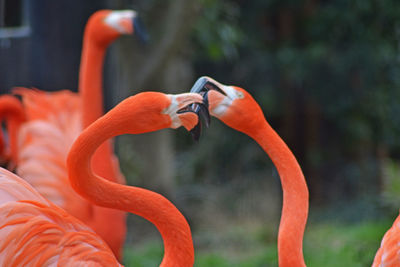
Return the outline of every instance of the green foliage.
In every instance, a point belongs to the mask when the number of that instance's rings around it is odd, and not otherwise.
[[[194,33],[194,42],[199,52],[198,56],[202,56],[211,60],[217,60],[238,58],[238,46],[241,42],[242,36],[240,29],[237,25],[237,21],[239,18],[239,13],[240,11],[238,7],[234,2],[230,1],[206,0],[202,0],[201,18],[195,26]]]
[[[326,266],[326,267],[347,266],[370,266],[384,233],[390,226],[391,222],[384,221],[378,222],[369,221],[357,225],[337,224],[328,224],[330,223],[308,225],[305,233],[304,250],[306,264],[311,267]],[[230,243],[216,248],[203,248],[195,247],[195,267],[223,267],[227,266],[238,267],[256,267],[277,266],[277,258],[276,241],[272,240],[260,243],[260,237],[253,234],[262,234],[258,227],[241,229],[249,234],[246,240],[246,247],[239,250],[232,250]],[[155,266],[160,262],[162,255],[162,245],[149,242],[140,247],[133,248],[125,251],[125,265],[142,267]],[[224,231],[221,235],[228,234]],[[237,234],[241,236],[240,230]],[[225,228],[229,231],[229,227]]]
[[[370,266],[384,233],[390,226],[390,222],[368,222],[357,225],[341,225],[325,224],[310,226],[305,235],[305,241],[304,245],[305,257],[308,266],[365,266]]]
[[[385,203],[389,205],[395,209],[399,209],[400,197],[400,169],[399,162],[390,159],[386,159],[382,165],[383,169],[383,198]]]
[[[158,266],[161,262],[163,251],[162,244],[150,242],[144,246],[140,247],[136,246],[133,248],[126,248],[124,254],[124,262],[127,267],[131,266],[138,267]]]
[[[386,122],[385,128],[400,131],[400,120],[390,109],[397,109],[394,105],[399,103],[400,89],[399,61],[400,53],[398,49],[400,26],[398,22],[400,18],[400,2],[394,0],[388,1],[316,1],[310,12],[305,12],[306,6],[305,1],[251,1],[239,4],[235,1],[223,1],[203,0],[203,10],[194,33],[194,37],[199,46],[199,54],[207,51],[210,61],[228,57],[240,48],[239,57],[230,62],[238,67],[245,62],[247,68],[233,72],[228,67],[224,75],[227,80],[237,81],[238,73],[242,82],[251,85],[251,90],[264,91],[266,86],[281,87],[282,79],[297,87],[302,86],[307,97],[311,97],[320,103],[324,113],[331,118],[356,114],[367,118],[365,127],[374,128],[377,120]],[[223,34],[227,27],[232,34]],[[379,138],[386,138],[378,129]],[[275,90],[274,94],[280,94],[279,90]],[[242,33],[244,38],[238,38]],[[394,120],[390,123],[387,118]],[[346,133],[353,131],[349,128]]]
[[[230,264],[232,264],[229,260],[219,255],[214,253],[210,253],[210,254],[199,256],[199,258],[196,262],[195,266],[201,267],[200,266],[204,267],[211,266],[217,266],[226,267],[233,266]]]
[[[202,0],[203,10],[193,35],[196,48],[195,62],[198,75],[210,75],[225,83],[241,86],[252,94],[263,109],[268,120],[294,152],[304,170],[310,184],[311,194],[327,195],[332,190],[354,196],[368,187],[367,194],[378,189],[378,163],[376,158],[376,147],[381,144],[388,149],[390,156],[399,155],[400,147],[400,68],[400,2],[396,0],[381,1],[371,0],[348,1],[344,0],[329,1],[277,0],[242,1],[232,0],[228,1]],[[218,177],[221,168],[227,164],[225,158],[216,156],[208,171]],[[224,129],[220,134],[225,140],[235,140],[237,134]],[[228,25],[235,38],[223,38],[220,32]],[[235,146],[246,151],[251,142],[242,138]],[[353,170],[359,170],[358,177],[351,176]],[[320,185],[312,186],[315,182],[321,180]],[[366,164],[377,168],[365,168]],[[224,53],[225,49],[235,53]],[[217,145],[211,141],[208,145]],[[314,129],[309,125],[314,122]],[[235,175],[227,174],[229,178]],[[317,158],[318,162],[311,160]]]

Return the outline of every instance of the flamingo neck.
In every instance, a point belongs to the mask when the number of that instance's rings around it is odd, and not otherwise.
[[[84,128],[85,128],[97,119],[104,114],[103,107],[103,81],[102,79],[104,58],[105,56],[106,46],[96,43],[91,37],[90,31],[85,31],[83,42],[82,54],[80,67],[79,80],[79,93],[81,94],[82,100],[83,117],[82,119]]]
[[[308,214],[308,199],[309,195],[308,190],[303,173],[296,159],[288,147],[275,131],[271,127],[263,118],[264,123],[249,135],[263,148],[263,150],[269,155],[277,170],[280,176],[283,192],[283,205],[278,237],[278,246],[279,266],[283,267],[306,266],[304,260],[302,248],[303,237]]]
[[[25,113],[22,105],[20,101],[14,97],[10,96],[2,96],[0,99],[0,120],[4,120],[6,121],[9,138],[9,149],[10,157],[13,163],[16,164],[18,159],[18,155],[17,140],[18,131],[22,123],[26,120]],[[4,145],[4,139],[0,142]]]
[[[117,36],[115,36],[107,41],[101,42],[95,40],[99,35],[98,30],[93,25],[89,23],[85,30],[83,42],[82,54],[79,79],[79,90],[82,100],[82,125],[83,129],[88,126],[104,114],[103,103],[103,66],[106,48]],[[106,178],[112,181],[116,181],[117,179],[113,169],[112,163],[110,159],[113,152],[112,146],[110,142],[106,142],[100,146],[94,157],[93,162],[97,163],[93,166],[96,172],[106,176]]]
[[[105,53],[107,48],[111,42],[119,36],[117,33],[109,35],[101,29],[101,25],[92,17],[88,22],[84,32],[82,52],[79,77],[79,91],[82,103],[82,128],[84,129],[104,114],[103,105],[103,68]],[[113,209],[109,209],[97,206],[92,206],[92,213],[91,227],[95,230],[103,237],[113,251],[116,256],[120,259],[122,254],[122,246],[126,231],[126,213],[122,211]],[[111,181],[115,182],[124,183],[119,174],[115,167],[112,143],[108,140],[99,147],[92,158],[92,167],[94,172]],[[104,219],[113,218],[113,221],[104,225]],[[115,229],[111,235],[108,229]]]
[[[126,100],[84,130],[74,143],[68,156],[67,163],[70,181],[73,188],[84,197],[97,205],[105,207],[123,210],[140,216],[152,222],[158,229],[163,239],[164,245],[164,256],[161,267],[183,266],[193,266],[194,258],[193,244],[190,229],[186,220],[174,205],[164,197],[152,191],[136,187],[123,185],[111,182],[93,173],[90,162],[91,158],[98,146],[108,139],[115,136],[128,133],[138,134],[158,129],[142,130],[136,122],[143,123],[142,119],[143,113],[139,103],[129,107],[129,111],[117,108]],[[170,121],[165,123],[165,129],[170,123]]]

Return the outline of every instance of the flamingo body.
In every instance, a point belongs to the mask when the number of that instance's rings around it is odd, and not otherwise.
[[[24,180],[0,167],[0,266],[8,266],[12,267],[23,266],[120,266],[114,255],[105,242],[100,239],[91,229],[69,214],[44,198]]]
[[[50,93],[37,90],[23,89],[16,91],[23,96],[23,99],[28,121],[21,126],[19,134],[19,145],[20,149],[19,164],[17,168],[18,174],[31,184],[40,194],[53,203],[61,207],[74,216],[84,221],[89,218],[90,208],[90,204],[74,192],[70,186],[65,186],[69,184],[66,169],[66,160],[67,154],[73,142],[82,130],[80,114],[80,101],[79,96],[67,90]]]
[[[94,205],[77,194],[69,184],[66,163],[66,159],[73,142],[83,130],[82,124],[81,99],[78,95],[67,90],[49,93],[44,91],[19,88],[16,93],[22,94],[27,120],[19,129],[19,164],[17,168],[17,173],[32,185],[42,195],[48,200],[64,209],[70,214],[82,221],[102,237],[118,257],[122,254],[122,247],[126,230],[125,213],[118,210],[100,207]],[[111,170],[102,174],[110,180],[116,172],[115,182],[122,182],[123,178],[118,169],[118,161],[114,155],[110,158],[113,165]]]

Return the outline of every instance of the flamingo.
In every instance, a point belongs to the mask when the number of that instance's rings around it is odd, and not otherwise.
[[[21,95],[27,116],[27,122],[22,125],[19,131],[19,153],[17,173],[26,180],[34,187],[47,199],[58,205],[87,224],[107,242],[119,259],[122,254],[122,250],[126,229],[125,221],[126,217],[125,213],[118,210],[96,207],[76,194],[69,185],[65,160],[73,141],[83,129],[103,114],[102,83],[102,70],[105,53],[107,46],[122,34],[136,34],[143,35],[143,31],[138,27],[139,23],[136,12],[132,10],[113,11],[109,10],[101,10],[94,13],[89,19],[84,32],[79,81],[79,95],[66,90],[51,93],[24,88],[16,88],[14,92]],[[120,183],[126,183],[119,169],[118,161],[112,151],[111,143],[109,141],[101,146],[94,156],[92,163],[95,172],[110,180]]]
[[[309,194],[305,179],[301,169],[296,159],[290,150],[280,137],[271,127],[266,120],[261,108],[251,95],[243,89],[235,86],[230,86],[224,85],[209,77],[200,77],[192,88],[191,92],[198,92],[204,95],[204,97],[209,103],[209,108],[210,114],[223,122],[230,127],[249,136],[257,142],[270,157],[277,169],[280,177],[283,191],[283,204],[278,237],[278,256],[279,266],[284,267],[295,267],[306,266],[304,260],[302,249],[302,244],[304,232],[308,215],[308,200]]]
[[[126,99],[83,131],[73,144],[67,159],[69,179],[73,188],[81,195],[93,203],[106,207],[119,209],[139,215],[153,223],[161,234],[164,244],[164,256],[160,266],[165,267],[188,267],[194,264],[194,253],[191,232],[187,221],[174,205],[160,194],[141,188],[114,183],[93,172],[90,161],[98,147],[106,140],[117,135],[126,134],[140,134],[168,128],[176,128],[183,126],[189,131],[201,122],[198,117],[188,106],[194,103],[202,104],[203,99],[199,94],[189,93],[170,95],[157,92],[144,92]],[[44,198],[24,180],[4,169],[0,168],[0,266],[46,266],[50,265],[65,266],[120,266],[114,255],[104,242],[93,231],[71,215]]]
[[[0,98],[0,120],[5,120],[7,125],[9,142],[8,148],[4,139],[3,133],[0,130],[0,156],[4,162],[7,162],[10,169],[13,169],[16,164],[18,158],[17,141],[17,135],[20,125],[24,122],[26,118],[25,114],[24,109],[21,103],[16,97],[8,95],[2,95]]]
[[[200,77],[192,88],[191,92],[201,93],[208,103],[210,114],[223,122],[228,126],[247,135],[257,142],[270,157],[277,169],[280,177],[283,191],[283,205],[278,237],[278,259],[280,267],[289,267],[306,266],[304,261],[302,243],[308,215],[309,197],[308,188],[302,170],[293,154],[284,142],[268,123],[265,118],[261,108],[251,95],[242,88],[222,84],[209,77]],[[400,266],[400,215],[395,221],[392,227],[387,231],[375,256],[372,266],[376,267],[380,266],[391,267]]]

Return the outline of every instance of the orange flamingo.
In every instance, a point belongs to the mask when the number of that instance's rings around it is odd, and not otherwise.
[[[196,103],[202,103],[202,97],[198,94],[189,93],[174,95],[167,95],[156,92],[144,92],[128,98],[84,130],[74,143],[68,156],[67,163],[70,182],[77,192],[95,204],[119,209],[139,215],[153,223],[160,232],[164,243],[164,257],[160,266],[165,267],[186,267],[193,266],[194,260],[193,244],[189,225],[183,216],[172,203],[159,194],[145,189],[118,184],[102,178],[92,171],[90,161],[97,148],[106,140],[117,135],[126,134],[140,134],[168,128],[176,128],[183,126],[189,131],[200,122],[198,116],[187,106]],[[120,266],[113,254],[102,240],[78,220],[42,197],[24,181],[6,170],[0,168],[0,266],[46,266],[50,265],[69,266]]]
[[[203,94],[205,98],[209,100],[209,106],[210,114],[216,117],[230,127],[236,130],[244,133],[254,139],[270,157],[277,169],[281,179],[283,194],[283,205],[278,237],[278,248],[279,266],[284,267],[288,267],[305,266],[302,249],[302,244],[304,232],[308,214],[308,189],[301,169],[294,156],[284,142],[270,126],[267,122],[260,107],[250,94],[241,88],[233,86],[226,86],[208,77],[200,77],[190,92],[199,92]]]
[[[62,207],[69,213],[83,221],[100,235],[110,246],[114,253],[120,258],[126,230],[125,220],[126,214],[118,210],[109,209],[94,206],[75,193],[70,186],[68,181],[65,160],[73,141],[85,127],[103,114],[102,83],[102,68],[106,49],[109,44],[122,34],[143,33],[138,27],[138,22],[136,12],[131,10],[116,11],[106,10],[96,11],[90,18],[85,29],[84,34],[79,83],[79,94],[66,91],[62,91],[51,93],[23,88],[17,88],[15,92],[22,95],[28,121],[22,125],[19,134],[19,154],[17,173],[26,180],[42,194],[45,198]],[[92,162],[95,172],[110,180],[120,183],[126,183],[119,170],[118,161],[113,153],[110,142],[106,142],[97,151]]]
[[[18,130],[20,126],[26,119],[25,114],[23,107],[21,103],[16,97],[8,95],[2,95],[0,98],[0,121],[5,120],[8,132],[9,143],[8,148],[1,130],[0,133],[0,154],[1,160],[5,162],[11,170],[15,167],[18,158],[17,141],[17,136]]]
[[[201,93],[209,104],[210,114],[218,118],[230,127],[247,135],[256,141],[270,157],[277,169],[280,176],[283,192],[283,205],[278,237],[278,250],[279,266],[284,267],[306,266],[305,265],[302,249],[302,244],[305,227],[308,215],[308,189],[303,174],[299,165],[293,154],[284,142],[268,123],[265,118],[261,108],[249,93],[243,89],[235,86],[230,86],[224,85],[209,77],[200,77],[192,88],[191,92]],[[375,267],[381,266],[390,267],[400,266],[400,259],[399,255],[400,249],[400,215],[384,236],[381,245],[376,255],[372,266]]]

